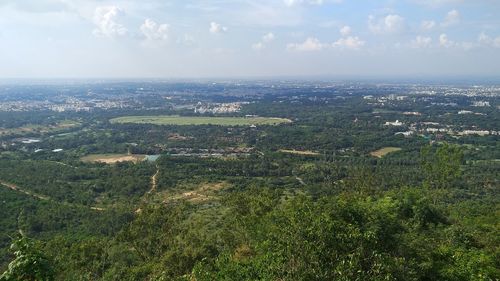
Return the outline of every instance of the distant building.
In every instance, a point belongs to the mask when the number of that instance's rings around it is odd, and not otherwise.
[[[24,144],[29,144],[38,143],[42,141],[38,139],[37,139],[25,139],[21,141]]]
[[[457,133],[460,135],[474,135],[485,136],[490,135],[490,132],[485,130],[464,130],[464,131]]]
[[[473,102],[472,106],[479,107],[489,107],[491,106],[489,102],[487,101],[477,101]]]
[[[423,115],[419,112],[405,112],[402,114],[407,115],[411,115],[418,116]]]
[[[394,134],[397,135],[402,135],[406,137],[411,137],[409,136],[413,135],[414,132],[412,131],[408,131],[406,132],[398,132]]]
[[[388,126],[401,126],[404,124],[398,120],[394,121],[396,122],[387,122],[383,125]]]

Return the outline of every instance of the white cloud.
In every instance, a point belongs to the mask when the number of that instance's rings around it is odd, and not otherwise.
[[[432,38],[428,37],[418,36],[413,40],[412,39],[411,46],[413,48],[427,48],[431,46],[432,42]]]
[[[480,45],[485,46],[491,47],[500,48],[500,36],[493,38],[483,32],[478,36],[478,41]]]
[[[97,27],[94,29],[93,34],[97,36],[109,37],[113,37],[126,35],[128,30],[121,24],[116,21],[117,17],[122,14],[122,10],[116,6],[100,6],[95,9],[94,16],[94,23]]]
[[[320,42],[317,38],[312,37],[308,37],[303,43],[291,43],[287,45],[287,49],[289,50],[296,51],[319,51],[328,47],[328,44],[324,44]]]
[[[275,35],[272,33],[270,32],[266,34],[262,37],[262,41],[265,43],[268,43],[274,40],[275,39]]]
[[[478,41],[479,43],[484,45],[488,45],[492,43],[492,38],[484,33],[485,32],[481,32],[479,36],[478,37]]]
[[[467,41],[457,42],[449,39],[447,35],[448,34],[442,33],[439,37],[439,46],[443,48],[456,48],[461,49],[465,51],[468,51],[476,48],[480,46],[481,44],[477,42],[471,42]]]
[[[259,43],[256,43],[252,45],[252,49],[259,51],[263,49],[264,49],[265,46],[264,45],[262,42],[257,42]]]
[[[340,30],[341,35],[343,36],[347,36],[351,34],[351,27],[346,25],[347,26],[343,26]]]
[[[350,37],[342,38],[341,38],[332,44],[333,47],[345,48],[350,49],[358,49],[363,46],[364,46],[365,42],[360,39],[356,36],[348,36]]]
[[[454,9],[448,12],[444,20],[441,24],[441,26],[446,27],[457,25],[460,21],[460,16],[461,18],[459,11],[458,11]]]
[[[424,20],[426,21],[422,21],[421,25],[421,29],[427,31],[431,30],[436,26],[436,22],[432,20]]]
[[[227,27],[223,26],[222,25],[215,22],[211,22],[210,25],[209,32],[214,34],[223,33],[227,31]]]
[[[268,33],[262,36],[262,40],[259,42],[252,45],[252,48],[259,51],[265,48],[267,44],[271,42],[275,39],[275,35],[271,32]]]
[[[287,45],[287,50],[300,51],[319,51],[330,48],[351,49],[358,49],[365,45],[365,41],[361,40],[358,36],[349,36],[347,37],[343,37],[332,43],[321,43],[317,38],[311,37],[307,38],[304,42],[300,43],[291,43]]]
[[[169,25],[167,24],[159,24],[154,21],[150,19],[146,19],[144,23],[141,25],[140,29],[143,35],[146,39],[146,40],[153,41],[164,41],[168,39],[169,35]]]
[[[368,26],[371,31],[376,34],[397,34],[403,32],[406,28],[406,24],[404,18],[396,14],[391,14],[378,19],[371,15],[369,17]]]
[[[448,48],[455,46],[457,44],[453,41],[449,40],[448,36],[445,34],[441,34],[439,38],[439,44],[441,47]]]

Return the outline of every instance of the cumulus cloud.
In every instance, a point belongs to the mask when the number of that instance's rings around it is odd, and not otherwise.
[[[482,31],[478,37],[478,41],[481,46],[486,46],[491,47],[500,48],[500,36],[499,36],[495,38],[490,37],[490,36],[483,32]]]
[[[298,51],[319,51],[330,48],[349,49],[358,49],[365,45],[365,41],[361,40],[358,36],[349,36],[347,37],[343,37],[332,43],[322,43],[319,39],[312,37],[307,38],[304,42],[300,43],[291,43],[287,45],[287,50]]]
[[[427,31],[431,30],[436,26],[436,22],[432,20],[425,20],[423,21],[422,21],[421,25],[421,29]]]
[[[428,37],[418,36],[413,40],[411,42],[411,47],[414,48],[427,48],[431,46],[432,42],[432,38]]]
[[[220,24],[215,22],[211,22],[210,25],[209,32],[213,34],[223,33],[227,31],[227,27],[223,26]]]
[[[336,47],[350,49],[358,49],[364,46],[365,42],[358,37],[356,36],[347,36],[349,37],[341,38],[332,44],[333,47]]]
[[[451,26],[456,25],[460,22],[460,16],[461,18],[459,11],[458,11],[454,9],[448,12],[444,20],[441,24],[442,27],[447,27]]]
[[[275,39],[275,35],[271,32],[267,33],[268,34],[263,35],[261,41],[256,43],[252,45],[252,49],[259,51],[265,48],[267,44],[271,42]]]
[[[313,51],[319,51],[324,49],[328,47],[328,44],[324,44],[320,42],[317,38],[312,37],[308,37],[304,42],[300,43],[291,43],[287,45],[287,49],[289,50],[296,51],[304,51],[308,52]]]
[[[346,25],[347,26],[344,26],[339,30],[342,36],[342,38],[338,39],[336,42],[332,43],[332,47],[336,48],[347,49],[358,49],[365,45],[365,41],[361,40],[358,36],[351,36],[352,31],[351,27]]]
[[[169,36],[169,25],[167,24],[159,24],[154,21],[150,19],[146,19],[144,23],[141,25],[140,29],[143,35],[146,39],[146,40],[153,41],[164,41],[168,40]]]
[[[272,33],[270,32],[266,34],[262,37],[262,41],[266,43],[268,43],[274,40],[275,39],[275,35]]]
[[[399,15],[395,14],[391,14],[381,18],[377,18],[371,14],[369,17],[368,24],[369,30],[375,34],[397,34],[403,32],[406,28],[405,19]]]
[[[124,26],[116,21],[119,16],[123,13],[119,7],[115,6],[100,6],[95,9],[94,16],[94,23],[96,27],[92,33],[97,36],[108,37],[114,37],[126,35],[128,31]]]
[[[340,34],[343,36],[347,36],[351,34],[351,27],[349,26],[343,26],[340,30]]]
[[[450,40],[446,34],[441,34],[439,37],[439,44],[441,47],[448,48],[455,46],[456,44],[455,42]]]

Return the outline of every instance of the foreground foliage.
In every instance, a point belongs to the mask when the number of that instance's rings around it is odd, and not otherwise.
[[[9,263],[7,271],[0,275],[0,280],[3,281],[34,280],[47,281],[54,280],[54,274],[50,264],[46,257],[43,255],[39,245],[34,241],[24,237],[13,242],[11,249],[15,257],[13,261]]]

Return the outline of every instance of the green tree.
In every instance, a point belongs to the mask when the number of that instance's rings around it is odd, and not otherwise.
[[[42,253],[38,244],[34,241],[25,237],[24,237],[13,242],[11,246],[11,250],[16,258],[8,265],[8,269],[0,276],[0,281],[15,281],[19,280],[34,281],[47,281],[54,280],[54,276],[53,271],[49,262]]]
[[[453,187],[457,182],[461,175],[461,166],[463,159],[463,153],[460,147],[458,146],[445,143],[434,150],[432,146],[427,146],[422,149],[421,154],[421,162],[425,177],[424,186],[431,188],[446,188]]]

